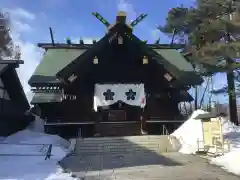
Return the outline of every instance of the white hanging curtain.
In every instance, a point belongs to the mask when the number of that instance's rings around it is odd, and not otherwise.
[[[98,106],[108,106],[113,104],[119,101],[121,101],[127,104],[134,106],[140,106],[141,108],[145,107],[146,103],[144,84],[97,84],[95,85],[94,104],[94,110],[97,111]]]

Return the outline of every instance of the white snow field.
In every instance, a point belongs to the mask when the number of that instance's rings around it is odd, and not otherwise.
[[[238,127],[233,124],[226,118],[221,118],[222,120],[223,131],[225,139],[226,139],[230,140],[231,144],[231,151],[221,156],[214,158],[210,158],[210,163],[215,164],[220,166],[226,170],[235,174],[240,175],[240,127]],[[201,122],[200,120],[194,119],[197,115],[207,113],[202,110],[196,110],[188,120],[174,132],[170,135],[179,139],[182,146],[180,150],[178,151],[184,154],[195,154],[197,150],[197,140],[202,141],[203,137],[202,127]]]
[[[70,145],[68,141],[63,139],[58,136],[54,135],[48,135],[43,133],[43,126],[41,121],[38,117],[35,122],[26,129],[18,132],[6,138],[1,138],[0,143],[0,179],[3,180],[72,180],[77,179],[72,177],[68,173],[64,173],[60,166],[59,167],[58,162],[69,153],[68,147]],[[45,160],[46,152],[50,144],[52,144],[52,155],[49,159]],[[18,145],[23,144],[25,145]]]

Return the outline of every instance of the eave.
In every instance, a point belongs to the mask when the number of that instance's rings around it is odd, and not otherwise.
[[[69,44],[71,45],[64,43],[59,43],[55,44],[49,43],[38,43],[38,47],[46,49],[89,49],[95,46],[96,42],[95,44]],[[173,45],[167,44],[146,44],[150,49],[180,49],[184,48],[185,45],[183,44],[171,44]],[[146,43],[142,43],[144,44]]]
[[[24,61],[22,60],[4,60],[0,59],[0,64],[7,64],[9,66],[14,68],[18,68],[20,64],[24,64]]]

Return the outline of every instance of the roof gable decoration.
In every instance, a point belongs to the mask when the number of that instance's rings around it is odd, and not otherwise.
[[[125,24],[130,28],[132,29],[134,27],[142,21],[147,17],[147,14],[141,13],[143,14],[141,14],[134,20],[129,24],[126,23],[127,15],[127,13],[123,11],[119,11],[117,14],[116,18],[116,22],[112,24],[111,24],[103,17],[97,12],[93,12],[92,14],[102,23],[107,27],[108,31],[109,31],[117,24]]]
[[[68,81],[72,82],[77,79],[77,75],[76,75],[73,73],[68,79]]]
[[[170,82],[173,78],[169,73],[165,73],[164,76],[166,80]]]

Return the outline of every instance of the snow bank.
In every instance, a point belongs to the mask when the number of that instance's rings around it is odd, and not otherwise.
[[[70,174],[66,173],[64,173],[59,165],[57,165],[57,162],[53,160],[44,160],[43,157],[30,156],[24,157],[26,156],[14,156],[16,157],[10,156],[2,156],[0,160],[0,179],[3,180],[75,180],[78,178],[72,178]]]
[[[227,153],[222,156],[214,158],[211,158],[210,161],[213,164],[215,164],[220,166],[226,170],[235,174],[236,174],[240,175],[240,127],[236,126],[232,123],[226,118],[221,117],[222,128],[224,136],[225,139],[230,141],[231,143],[231,152]],[[180,142],[182,146],[180,150],[178,151],[184,154],[194,154],[197,150],[197,140],[201,141],[203,137],[202,127],[201,120],[197,119],[193,119],[196,117],[200,114],[203,114],[208,113],[201,110],[196,110],[188,120],[174,132],[170,135],[176,137]]]
[[[224,155],[216,158],[212,158],[210,162],[213,164],[220,166],[224,169],[235,174],[240,175],[240,149],[236,150],[232,150],[231,152],[227,153]]]
[[[35,120],[29,125],[27,129],[28,129],[34,132],[39,132],[43,133],[44,131],[44,122],[39,116],[35,116]]]
[[[27,129],[18,132],[8,137],[4,138],[1,142],[7,144],[0,144],[0,152],[1,156],[0,161],[0,179],[27,180],[31,180],[35,179],[42,180],[71,180],[76,179],[69,176],[71,175],[62,172],[61,167],[57,165],[59,161],[69,153],[68,148],[70,144],[67,140],[63,139],[60,136],[44,134],[42,130],[38,125],[41,124],[41,120],[37,118],[36,122],[32,123]],[[46,153],[48,149],[50,143],[53,145],[50,159],[45,160]],[[25,145],[19,145],[19,143],[23,144]]]
[[[1,145],[1,148],[0,153],[3,154],[13,154],[17,152],[22,155],[27,154],[36,154],[34,155],[46,154],[48,148],[51,143],[52,145],[52,158],[62,159],[64,157],[69,153],[68,148],[70,144],[67,140],[61,138],[61,137],[54,135],[45,134],[43,133],[33,132],[27,129],[18,132],[6,138],[3,142],[9,144],[5,144]],[[18,145],[19,143],[23,144],[25,145]],[[11,146],[11,148],[8,147]]]
[[[180,152],[184,154],[192,154],[196,152],[198,148],[197,140],[201,141],[203,140],[203,136],[201,120],[199,119],[193,119],[196,117],[201,114],[203,114],[208,113],[202,110],[198,110],[194,111],[190,118],[175,131],[170,135],[173,136],[177,138],[180,142],[182,146],[179,151]]]
[[[53,158],[60,158],[60,159],[66,156],[68,152],[68,148],[70,144],[68,141],[56,135],[52,135],[41,133],[31,131],[27,129],[18,132],[6,138],[3,142],[9,144],[3,145],[0,147],[4,149],[4,146],[9,147],[7,146],[12,146],[12,149],[13,147],[14,152],[19,152],[15,150],[14,149],[19,149],[21,148],[20,153],[23,154],[27,151],[37,154],[41,153],[46,153],[47,150],[50,144],[52,144],[52,152]],[[32,150],[37,149],[38,153]],[[18,143],[25,144],[23,145],[18,145]],[[1,149],[0,151],[2,153],[3,153]]]

